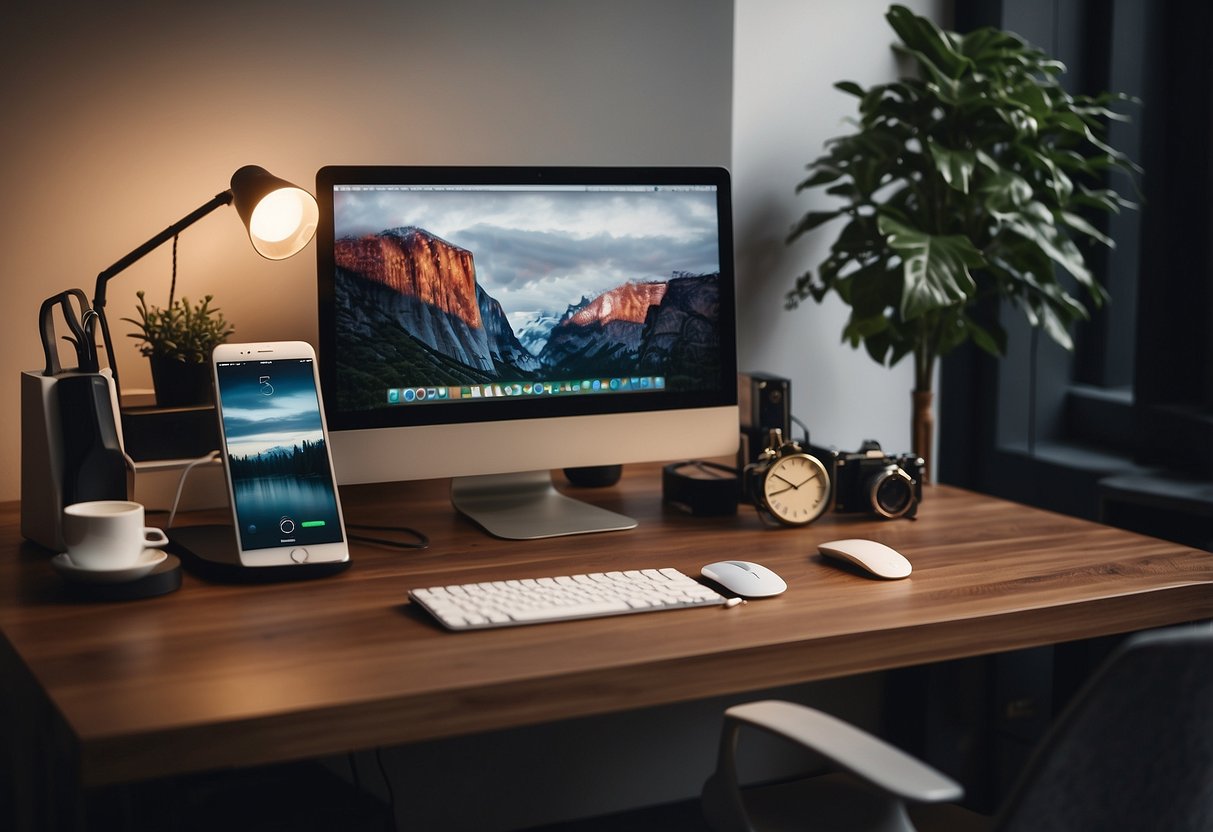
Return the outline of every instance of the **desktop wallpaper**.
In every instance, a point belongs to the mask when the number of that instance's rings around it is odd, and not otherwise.
[[[292,544],[302,545],[341,541],[342,535],[311,360],[285,360],[220,363],[217,368],[223,426],[238,529],[244,550]]]
[[[393,190],[354,187],[334,192],[335,292],[338,334],[336,398],[341,410],[365,410],[421,401],[439,389],[444,399],[498,395],[709,390],[719,385],[719,257],[715,190]]]

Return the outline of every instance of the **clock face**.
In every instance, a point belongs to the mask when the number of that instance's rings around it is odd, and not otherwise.
[[[824,465],[814,457],[804,454],[794,454],[778,458],[769,466],[763,480],[763,495],[768,509],[780,522],[797,525],[810,523],[822,514],[826,507],[829,490],[829,477]]]

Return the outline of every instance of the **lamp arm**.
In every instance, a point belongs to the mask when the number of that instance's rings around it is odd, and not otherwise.
[[[105,351],[115,384],[118,385],[118,374],[111,337],[104,309],[106,302],[106,286],[109,280],[152,251],[191,225],[218,208],[232,203],[235,194],[230,189],[218,194],[210,200],[180,220],[166,228],[98,274],[92,305],[93,310],[97,313],[95,319],[100,325]],[[91,325],[86,337],[93,339]]]
[[[104,308],[106,301],[106,284],[112,278],[165,242],[177,235],[183,230],[218,208],[233,203],[233,193],[230,189],[218,194],[206,203],[187,215],[117,261],[98,274],[92,305],[99,312]]]

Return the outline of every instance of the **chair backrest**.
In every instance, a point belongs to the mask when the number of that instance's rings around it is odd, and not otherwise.
[[[1005,832],[1152,830],[1206,832],[1213,829],[1213,626],[1200,626],[1137,634],[1123,643],[1078,694],[1039,747],[999,816],[996,828]]]

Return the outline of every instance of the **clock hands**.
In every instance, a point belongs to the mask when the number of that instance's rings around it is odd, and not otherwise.
[[[794,483],[777,473],[772,473],[772,478],[781,480],[790,487],[781,489],[777,492],[771,492],[772,495],[782,493],[791,490],[799,490],[802,486],[819,478],[820,472],[814,472],[799,483]]]

